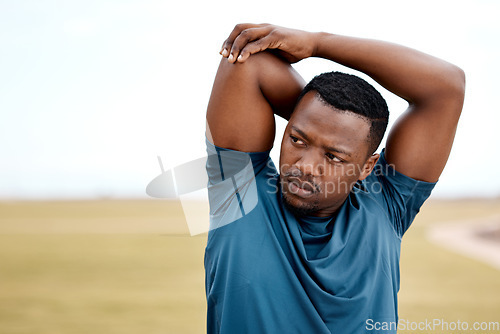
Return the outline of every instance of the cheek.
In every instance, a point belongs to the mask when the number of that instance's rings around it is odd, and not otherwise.
[[[280,149],[279,163],[280,167],[280,172],[282,172],[282,166],[287,160],[287,155],[286,151],[287,151],[285,140],[284,138],[283,138]]]
[[[299,159],[299,154],[298,156],[297,151],[292,145],[284,143],[281,146],[280,157],[279,161],[280,167],[280,172],[282,173],[287,170],[296,163]]]
[[[338,190],[341,188],[342,181],[340,178],[333,175],[330,175],[323,177],[321,190],[321,196],[326,199],[326,198],[330,198],[335,197],[336,194],[338,194],[343,192]]]
[[[350,179],[350,180],[354,179],[356,180],[359,178],[360,172],[358,169],[358,166],[355,164],[348,164],[344,169],[344,175],[346,179]]]
[[[354,184],[358,179],[355,166],[353,165],[345,165],[340,167],[336,167],[332,166],[325,171],[326,172],[322,179],[322,192],[321,196],[325,198],[329,197],[330,198],[340,195],[344,195],[350,192]]]
[[[347,180],[345,181],[353,180],[357,180],[360,174],[355,164],[345,164],[339,165],[325,164],[325,169],[324,171],[325,179],[336,180]]]

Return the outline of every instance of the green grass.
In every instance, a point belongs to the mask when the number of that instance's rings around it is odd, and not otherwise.
[[[153,201],[112,201],[90,202],[38,202],[0,204],[0,334],[37,333],[43,334],[54,333],[76,334],[101,333],[203,333],[205,326],[205,313],[203,255],[206,236],[189,237],[177,203]],[[44,224],[50,227],[49,232],[43,229]]]
[[[454,253],[428,242],[425,237],[427,226],[444,221],[448,221],[480,218],[500,213],[500,206],[498,201],[484,201],[431,202],[425,206],[403,239],[401,262],[401,289],[399,295],[399,310],[400,318],[408,321],[419,322],[427,320],[440,319],[448,322],[467,321],[471,327],[474,322],[500,322],[500,271],[487,265]],[[436,333],[458,333],[458,331],[436,331]]]
[[[98,333],[114,334],[149,333],[203,333],[205,328],[205,311],[203,257],[206,236],[189,237],[178,202],[144,201],[22,202],[0,203],[0,334],[63,334]],[[432,202],[427,204],[403,240],[401,268],[400,317],[410,321],[431,320],[437,318],[449,321],[500,321],[500,271],[440,248],[426,241],[425,236],[426,228],[439,221],[483,217],[500,212],[500,204],[494,201],[469,201],[465,202]]]
[[[185,333],[202,332],[204,327],[204,300],[202,263],[203,255],[203,238],[180,237],[155,235],[1,235],[0,240],[1,249],[0,268],[1,277],[0,314],[1,333]]]

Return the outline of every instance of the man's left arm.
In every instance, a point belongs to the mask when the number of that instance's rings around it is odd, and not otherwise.
[[[436,182],[441,174],[449,156],[463,105],[465,88],[465,75],[461,69],[445,61],[407,47],[385,42],[324,34],[318,45],[317,56],[333,59],[338,62],[366,73],[390,91],[406,100],[409,104],[408,109],[399,117],[389,133],[385,153],[386,161],[402,174],[421,181]],[[344,46],[341,52],[332,49],[335,47]]]

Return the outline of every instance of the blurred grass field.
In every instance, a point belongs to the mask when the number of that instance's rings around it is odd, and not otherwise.
[[[206,235],[191,237],[178,202],[151,200],[101,200],[103,201],[0,202],[0,334],[104,333],[108,334],[155,333],[205,333],[205,309],[203,259]],[[451,252],[428,242],[425,237],[427,227],[440,222],[480,218],[500,213],[500,200],[428,201],[403,240],[401,267],[401,290],[399,294],[399,317],[408,321],[440,319],[447,321],[500,321],[500,271],[481,263]]]

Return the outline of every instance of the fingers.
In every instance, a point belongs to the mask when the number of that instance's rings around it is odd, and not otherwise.
[[[261,41],[262,45],[262,40],[268,33],[268,27],[260,27],[258,28],[251,28],[243,30],[236,38],[232,44],[230,53],[228,57],[229,61],[234,63],[237,60],[242,60],[243,54],[242,56],[241,52],[244,48],[249,47],[250,43],[257,41]]]
[[[233,43],[236,38],[243,30],[257,26],[256,24],[252,24],[244,23],[242,24],[237,24],[233,29],[231,33],[227,39],[225,40],[219,53],[223,56],[227,58],[230,54],[230,51]]]
[[[234,63],[237,61],[243,61],[247,59],[250,54],[265,50],[267,47],[265,38],[271,30],[269,24],[237,24],[230,35],[223,44],[220,53],[222,56],[228,58],[229,62]]]
[[[243,62],[247,60],[250,56],[251,55],[259,52],[264,51],[267,49],[273,48],[272,45],[271,39],[269,35],[266,36],[253,42],[246,44],[239,52],[239,54],[237,60],[239,62]]]
[[[225,40],[219,53],[224,56],[226,57],[229,55],[229,51],[233,42],[238,35],[239,35],[241,31],[255,25],[249,24],[237,24],[233,29],[231,33],[227,39]]]

